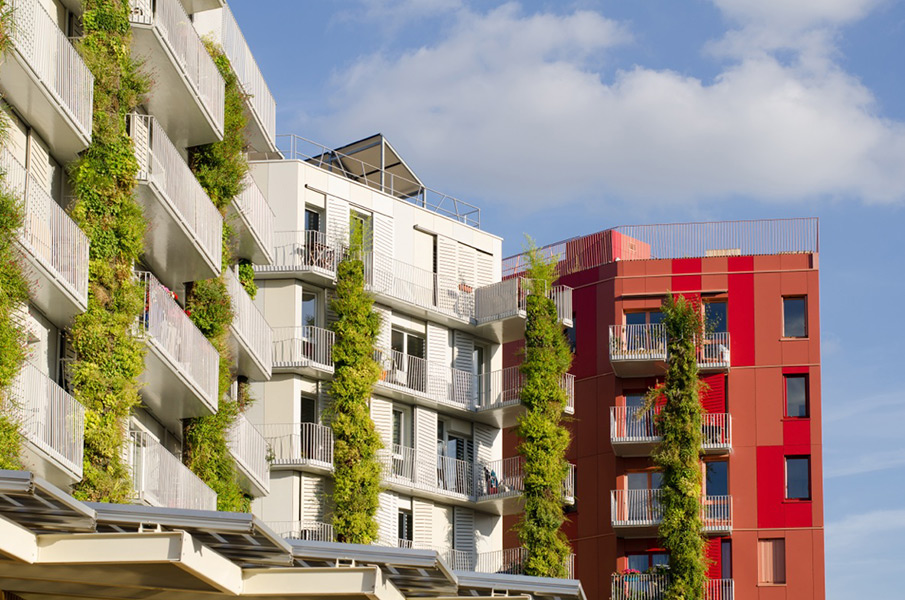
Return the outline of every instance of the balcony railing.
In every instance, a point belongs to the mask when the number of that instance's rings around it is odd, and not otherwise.
[[[129,452],[134,491],[137,499],[152,506],[174,508],[205,510],[216,510],[216,493],[151,436],[144,432],[132,431],[130,435],[130,445]]]
[[[655,409],[645,411],[642,407],[632,406],[616,406],[610,408],[610,422],[611,442],[616,443],[656,443],[662,439],[656,423]],[[702,417],[702,448],[706,450],[715,450],[730,449],[732,444],[731,437],[731,415],[727,413],[705,413]]]
[[[665,573],[655,574],[631,573],[633,574],[612,574],[611,579],[611,585],[610,600],[665,600],[666,592],[669,582],[669,575]],[[734,581],[730,579],[711,579],[706,582],[704,594],[704,600],[734,600]]]
[[[89,242],[87,237],[62,208],[13,155],[4,146],[0,151],[0,168],[5,173],[4,184],[9,191],[24,201],[24,221],[19,236],[19,242],[29,258],[39,264],[52,275],[57,285],[63,287],[81,306],[82,311],[87,308]],[[53,308],[48,306],[47,311],[52,312]]]
[[[478,376],[476,405],[478,410],[490,410],[519,404],[521,391],[525,383],[525,376],[521,373],[519,365],[507,368]],[[574,414],[574,375],[567,373],[562,377],[561,386],[568,396],[565,410],[567,414]]]
[[[323,469],[333,469],[333,454],[334,442],[332,428],[315,423],[285,423],[281,424],[267,424],[260,428],[268,446],[272,466],[311,466]]]
[[[150,116],[134,114],[130,116],[130,133],[132,137],[139,166],[137,179],[153,187],[159,199],[181,223],[214,271],[220,273],[223,219],[181,155],[154,118]],[[179,3],[174,0],[164,0],[161,4]]]
[[[273,352],[273,331],[236,276],[230,269],[226,269],[223,274],[232,305],[233,317],[231,328],[244,350],[258,367],[251,373],[245,369],[241,369],[243,361],[240,360],[240,371],[247,371],[242,374],[254,379],[268,379],[272,370]]]
[[[14,47],[37,76],[58,105],[74,123],[83,138],[90,141],[92,126],[94,77],[76,49],[46,10],[39,0],[11,0],[9,7],[15,23],[10,32]]]
[[[331,279],[335,277],[338,263],[342,257],[342,251],[327,242],[326,234],[318,231],[278,231],[273,234],[273,259],[270,265],[254,265],[256,273],[287,272],[312,272]]]
[[[475,318],[478,324],[499,320],[518,315],[525,315],[527,308],[527,298],[531,290],[531,280],[523,277],[515,277],[475,289]],[[554,286],[548,294],[554,301],[557,308],[557,314],[560,321],[570,325],[572,321],[572,288],[565,286]]]
[[[269,521],[265,524],[283,538],[311,541],[319,541],[332,542],[335,540],[333,524],[315,521]]]
[[[160,352],[164,354],[170,364],[179,371],[181,377],[192,382],[194,387],[207,404],[213,407],[217,407],[219,353],[196,327],[174,299],[172,293],[149,272],[137,272],[136,276],[144,289],[145,307],[139,319],[138,326],[139,332]]]
[[[54,461],[74,479],[81,479],[83,466],[84,407],[32,363],[26,362],[12,383],[11,396],[14,401],[22,435],[37,449]]]
[[[384,350],[375,351],[375,359],[381,369],[379,384],[397,390],[419,396],[427,397],[441,403],[465,410],[473,410],[474,405],[475,383],[473,374],[438,363],[392,350]]]
[[[524,457],[511,457],[500,460],[476,464],[475,484],[476,494],[478,498],[496,497],[501,498],[520,495],[525,490],[525,470]],[[569,463],[569,472],[563,482],[562,492],[563,498],[567,503],[573,503],[575,494],[575,465]]]
[[[453,457],[437,455],[437,476],[435,485],[437,489],[454,494],[472,496],[474,492],[474,463]]]
[[[270,466],[268,460],[268,445],[261,433],[248,421],[244,415],[238,413],[233,425],[227,432],[227,444],[232,455],[238,464],[257,488],[264,493],[269,492],[270,472]]]
[[[333,372],[332,350],[335,338],[334,332],[322,328],[311,326],[282,327],[273,329],[273,368],[305,367],[310,366],[323,371]]]
[[[183,77],[204,106],[217,131],[222,134],[224,127],[224,98],[225,90],[224,81],[217,68],[185,12],[179,0],[130,0],[130,22],[137,25],[149,26],[155,29],[175,59],[177,66]]]
[[[705,450],[728,450],[732,448],[732,426],[731,415],[727,413],[705,413],[702,418],[702,448]]]
[[[643,325],[610,325],[610,361],[665,361],[667,352],[667,341],[665,327],[661,324],[647,324]]]
[[[474,571],[484,573],[496,573],[518,575],[524,575],[528,552],[526,548],[520,547],[476,554]],[[565,567],[568,579],[574,579],[574,570],[575,554],[570,554],[566,560]]]
[[[238,255],[258,264],[270,263],[273,259],[274,237],[274,224],[275,216],[272,209],[250,175],[246,175],[243,190],[233,199],[233,208],[240,221]]]
[[[728,369],[730,366],[730,337],[728,332],[713,332],[705,334],[703,343],[697,345],[697,358],[698,368],[702,370],[723,369]]]
[[[415,449],[397,444],[393,444],[388,448],[380,451],[379,455],[379,459],[383,466],[384,474],[386,479],[392,482],[397,482],[405,484],[412,484],[416,482],[418,473],[416,462],[416,456]]]
[[[704,529],[708,532],[720,532],[731,531],[733,522],[732,497],[729,495],[707,495],[703,501],[703,507]]]
[[[653,527],[659,525],[662,518],[662,509],[660,501],[661,490],[656,489],[611,490],[611,522],[614,527]],[[732,530],[732,496],[704,496],[702,503],[702,515],[705,532],[718,532]]]

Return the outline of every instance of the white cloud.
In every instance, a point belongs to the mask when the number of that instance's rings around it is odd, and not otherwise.
[[[753,22],[801,28],[827,24],[838,25],[862,18],[873,8],[880,3],[880,0],[713,0],[714,4],[727,16],[745,24]]]

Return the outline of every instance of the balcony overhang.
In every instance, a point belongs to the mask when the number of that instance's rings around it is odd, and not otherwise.
[[[266,266],[271,264],[273,260],[273,251],[264,241],[257,229],[245,213],[237,209],[234,202],[229,204],[226,217],[232,226],[237,242],[235,252],[236,256],[248,259],[252,264]]]
[[[615,356],[611,354],[610,360],[614,373],[617,377],[628,378],[636,378],[662,376],[666,373],[667,367],[665,352],[662,357],[638,358],[634,358],[627,356]]]
[[[235,462],[237,469],[236,473],[239,485],[247,493],[255,498],[259,498],[268,495],[270,490],[269,482],[262,481],[235,453],[231,452]]]
[[[195,13],[214,9],[221,8],[225,5],[225,0],[180,0],[187,14],[191,15]]]
[[[660,442],[661,438],[653,439],[645,439],[641,440],[628,438],[624,439],[610,439],[615,455],[621,457],[645,457],[650,456],[652,452]]]
[[[502,316],[495,320],[490,320],[482,322],[476,322],[475,329],[477,335],[483,338],[502,344],[524,339],[526,319],[526,311],[520,310],[513,310],[509,314]]]
[[[87,310],[87,294],[82,295],[54,268],[39,253],[35,251],[21,233],[17,244],[26,263],[26,275],[32,283],[29,290],[29,301],[33,304],[52,322],[59,327],[69,327],[76,316],[83,313]],[[87,264],[86,269],[81,275],[87,280]],[[83,286],[87,289],[87,283]]]
[[[216,398],[208,398],[201,387],[189,378],[182,367],[172,359],[166,349],[153,338],[146,339],[147,349],[144,362],[145,369],[141,377],[142,386],[141,391],[142,400],[160,421],[173,430],[181,430],[181,419],[213,415],[217,410]]]
[[[254,381],[268,381],[271,377],[272,371],[264,361],[252,343],[244,336],[242,331],[236,326],[234,321],[230,328],[230,342],[236,358],[238,373]]]

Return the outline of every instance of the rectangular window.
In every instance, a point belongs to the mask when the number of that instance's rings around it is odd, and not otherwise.
[[[301,402],[300,419],[302,423],[317,423],[317,402],[315,398],[305,396],[301,396]]]
[[[721,558],[720,562],[721,576],[722,579],[732,579],[732,558],[731,545],[732,547],[731,539],[723,539],[721,542]]]
[[[727,304],[724,300],[719,302],[709,302],[704,304],[705,310],[705,324],[709,331],[716,333],[724,333],[728,331],[727,326]]]
[[[784,378],[785,388],[786,410],[785,416],[795,418],[804,418],[809,417],[808,386],[808,380],[806,375],[786,375]]]
[[[410,546],[410,543],[413,539],[413,521],[412,512],[409,510],[399,510],[398,515],[398,537],[400,541],[399,545],[402,547]],[[404,542],[410,542],[407,544]]]
[[[786,584],[785,561],[785,540],[781,538],[775,539],[762,539],[758,540],[758,582],[761,584]]]
[[[802,457],[786,457],[786,499],[810,500],[810,459],[807,455]]]
[[[707,496],[728,496],[728,461],[710,461],[705,463],[706,474],[705,481],[705,490]]]
[[[806,313],[807,307],[806,297],[783,297],[783,337],[790,338],[802,338],[807,337],[807,317]]]

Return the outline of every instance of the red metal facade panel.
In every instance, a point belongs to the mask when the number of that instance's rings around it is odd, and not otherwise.
[[[714,374],[702,377],[704,388],[701,395],[701,400],[704,411],[708,413],[726,413],[726,397],[725,393],[726,389],[726,376],[723,374]]]

